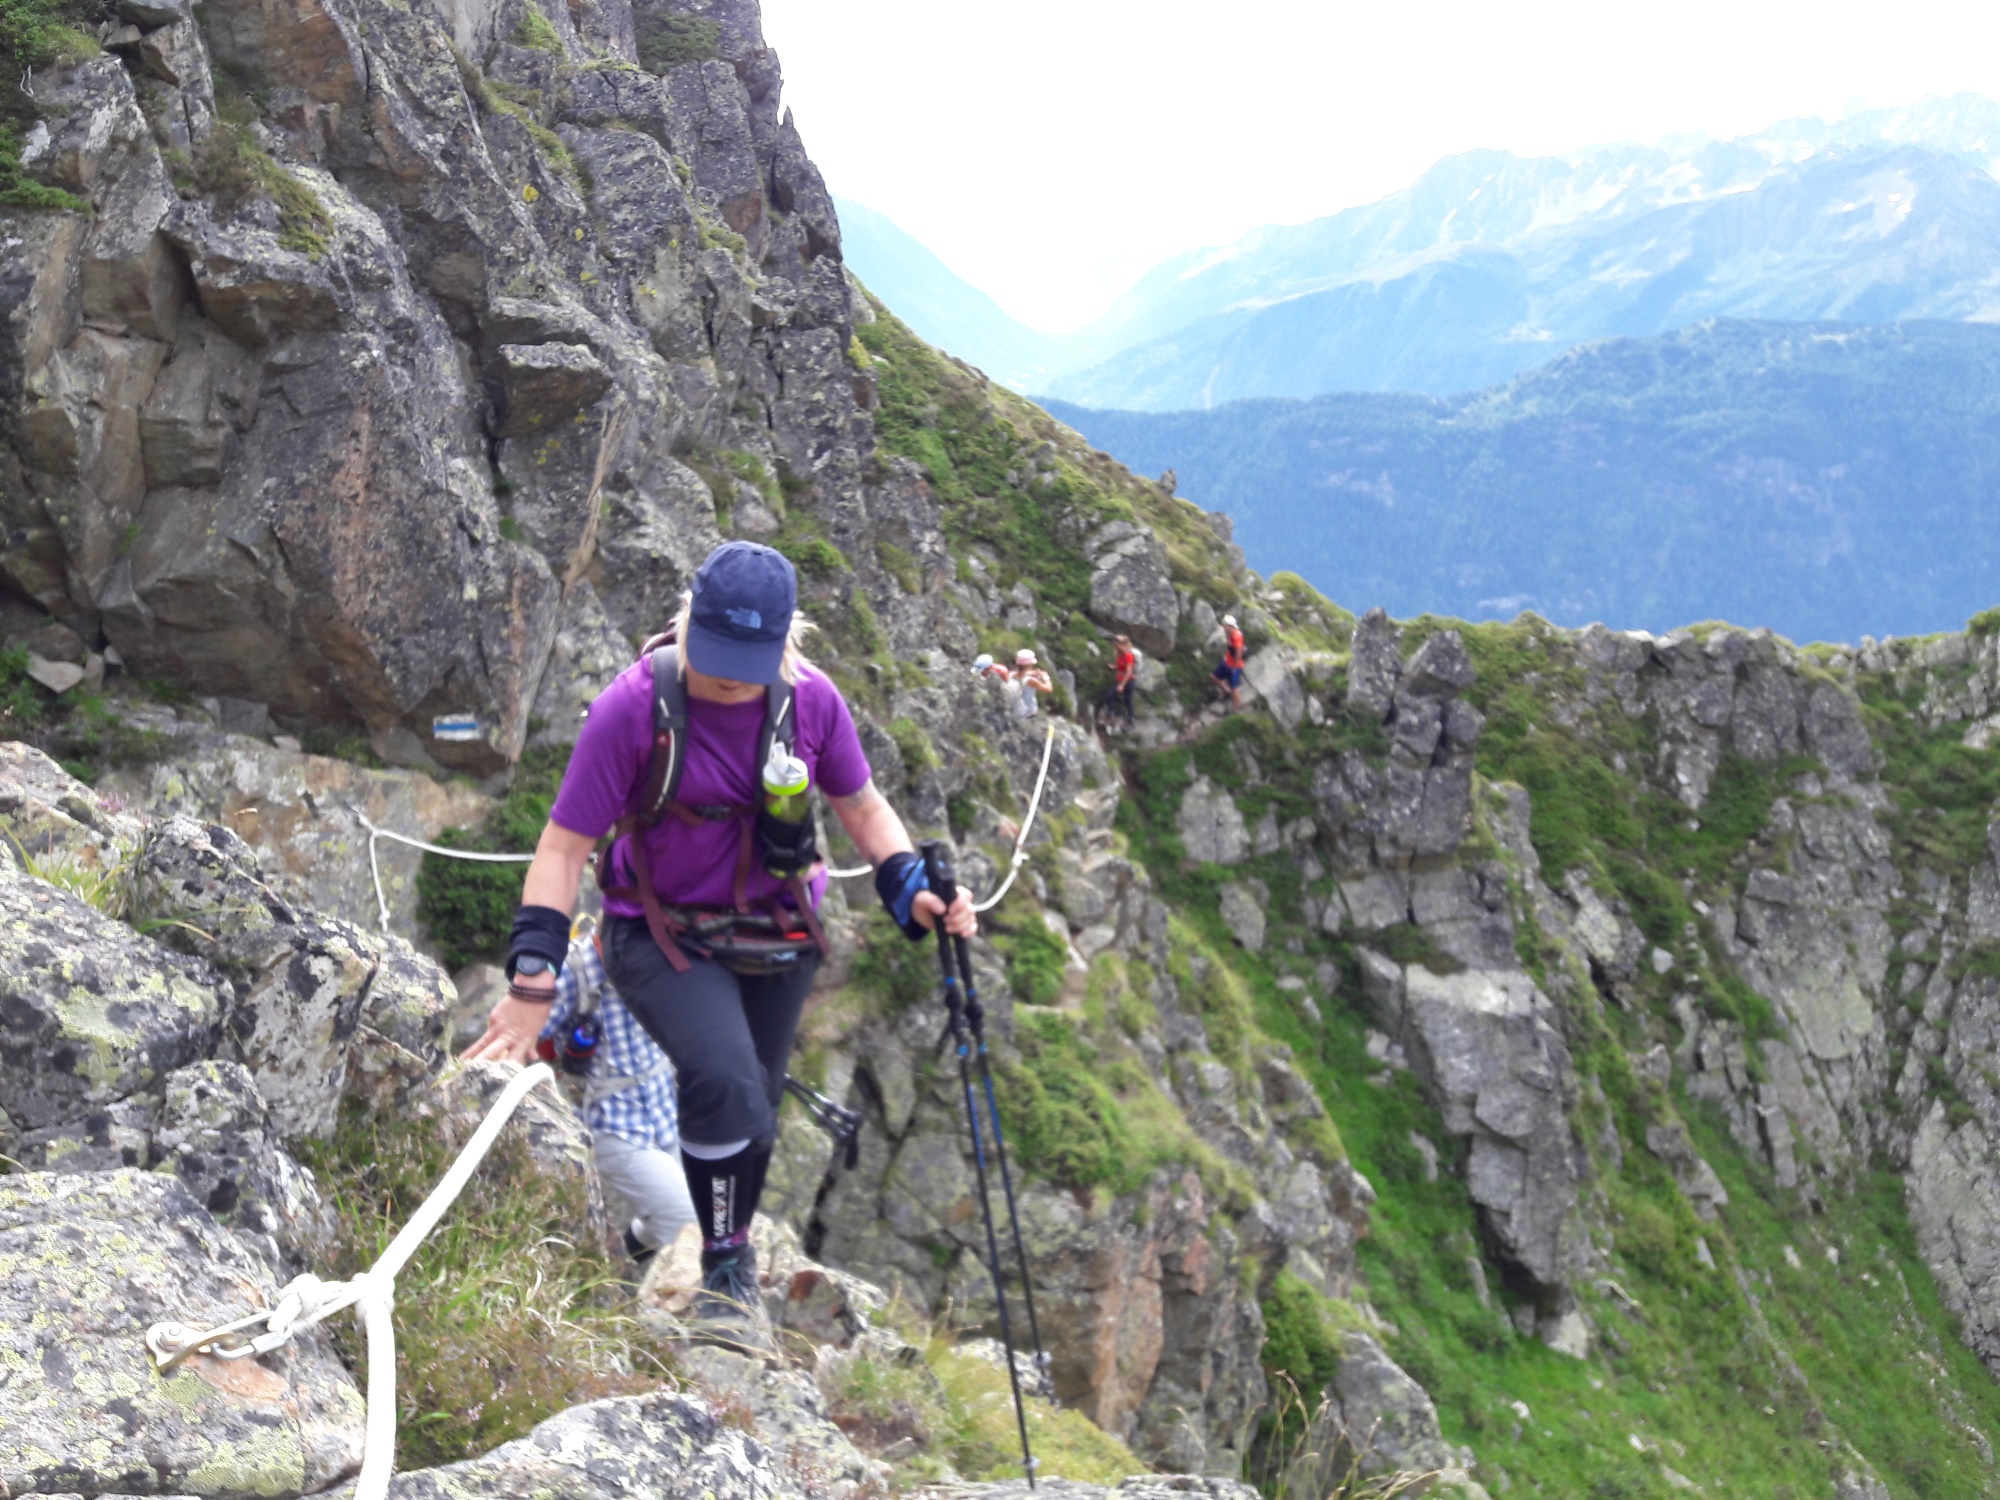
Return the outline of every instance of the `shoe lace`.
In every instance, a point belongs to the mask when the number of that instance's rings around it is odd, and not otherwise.
[[[755,1306],[759,1293],[755,1261],[748,1255],[735,1255],[716,1263],[705,1279],[705,1287],[714,1297],[734,1303],[746,1310]]]

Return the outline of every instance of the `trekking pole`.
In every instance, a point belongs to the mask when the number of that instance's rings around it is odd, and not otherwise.
[[[979,1114],[970,1072],[970,1046],[952,942],[940,916],[936,927],[944,996],[954,1043],[974,1150],[977,1185],[988,1251],[988,1262],[996,1296],[1001,1336],[1022,1448],[1024,1473],[1031,1489],[1035,1488],[1036,1461],[1031,1451],[1025,1417],[1025,1408],[1014,1358],[1001,1263],[988,1190]],[[937,840],[928,840],[921,846],[928,888],[949,907],[957,896],[955,877],[948,854]]]
[[[1054,1395],[1050,1373],[1051,1359],[1041,1340],[1014,1189],[1012,1185],[983,1023],[984,1013],[977,994],[968,941],[962,937],[951,938],[962,980],[965,1014],[969,1024],[986,1097],[995,1155],[1001,1176],[1023,1298],[1026,1305],[1034,1351],[1034,1364],[1041,1395],[1052,1400]]]

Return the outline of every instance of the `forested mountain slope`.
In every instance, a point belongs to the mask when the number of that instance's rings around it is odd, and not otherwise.
[[[1253,560],[1294,570],[1337,597],[1406,614],[1429,609],[1480,619],[1532,610],[1566,626],[1594,621],[1661,632],[1692,619],[1754,619],[1796,640],[1846,640],[1947,629],[2000,595],[1993,548],[1994,405],[2000,333],[1983,325],[1778,324],[1719,321],[1656,338],[1613,340],[1576,349],[1505,385],[1448,401],[1393,395],[1334,395],[1301,402],[1247,401],[1205,412],[1113,413],[1050,403],[1051,410],[1141,472],[1176,471],[1183,491],[1230,513]]]

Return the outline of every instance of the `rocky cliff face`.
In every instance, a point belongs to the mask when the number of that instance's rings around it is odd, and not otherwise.
[[[1730,628],[1651,636],[1352,617],[1291,577],[1251,574],[1226,522],[1129,475],[1042,413],[916,340],[844,274],[837,227],[747,3],[171,5],[125,0],[96,58],[31,70],[22,164],[93,211],[6,211],[0,236],[0,583],[9,724],[101,764],[95,793],[24,749],[0,764],[0,817],[11,836],[2,1149],[24,1167],[8,1233],[137,1215],[200,1240],[203,1266],[314,1264],[342,1242],[306,1167],[348,1114],[395,1122],[441,1063],[452,988],[421,953],[411,891],[415,855],[381,846],[391,938],[381,935],[362,817],[416,836],[474,823],[559,763],[580,707],[666,614],[695,561],[723,534],[771,540],[797,561],[823,659],[854,705],[877,777],[919,831],[953,836],[975,890],[1005,876],[1045,744],[964,661],[1031,643],[1054,661],[1071,707],[1103,691],[1111,630],[1143,646],[1141,722],[1122,737],[1055,720],[1047,791],[1018,878],[977,949],[1056,1394],[1163,1468],[1330,1492],[1355,1465],[1549,1493],[1987,1494],[2000,1326],[1993,1044],[2000,862],[1986,819],[2000,780],[2000,645],[1990,633],[1830,652]],[[945,1336],[994,1330],[956,1079],[939,1056],[928,955],[893,936],[857,887],[829,908],[840,942],[796,1068],[867,1114],[860,1163],[847,1171],[801,1120],[787,1130],[769,1205],[805,1255],[865,1277]],[[706,1413],[635,1395],[502,1430],[514,1442],[410,1486],[497,1493],[603,1448],[687,1449],[757,1494],[778,1483]],[[352,1468],[339,1351],[304,1350],[279,1468],[209,1483],[182,1427],[134,1433],[159,1488],[301,1494]],[[1246,713],[1222,716],[1204,678],[1223,609],[1251,636]],[[866,1410],[850,1479],[919,1447],[907,1416]],[[5,1476],[23,1488],[116,1492],[133,1481],[110,1460]]]

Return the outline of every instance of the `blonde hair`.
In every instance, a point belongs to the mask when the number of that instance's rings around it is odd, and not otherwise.
[[[811,665],[802,650],[804,638],[817,627],[801,612],[794,610],[779,674],[785,681],[796,684],[800,667]],[[675,640],[680,643],[679,664],[683,677],[687,669],[687,656],[685,648],[691,624],[692,594],[684,591],[674,625]]]

